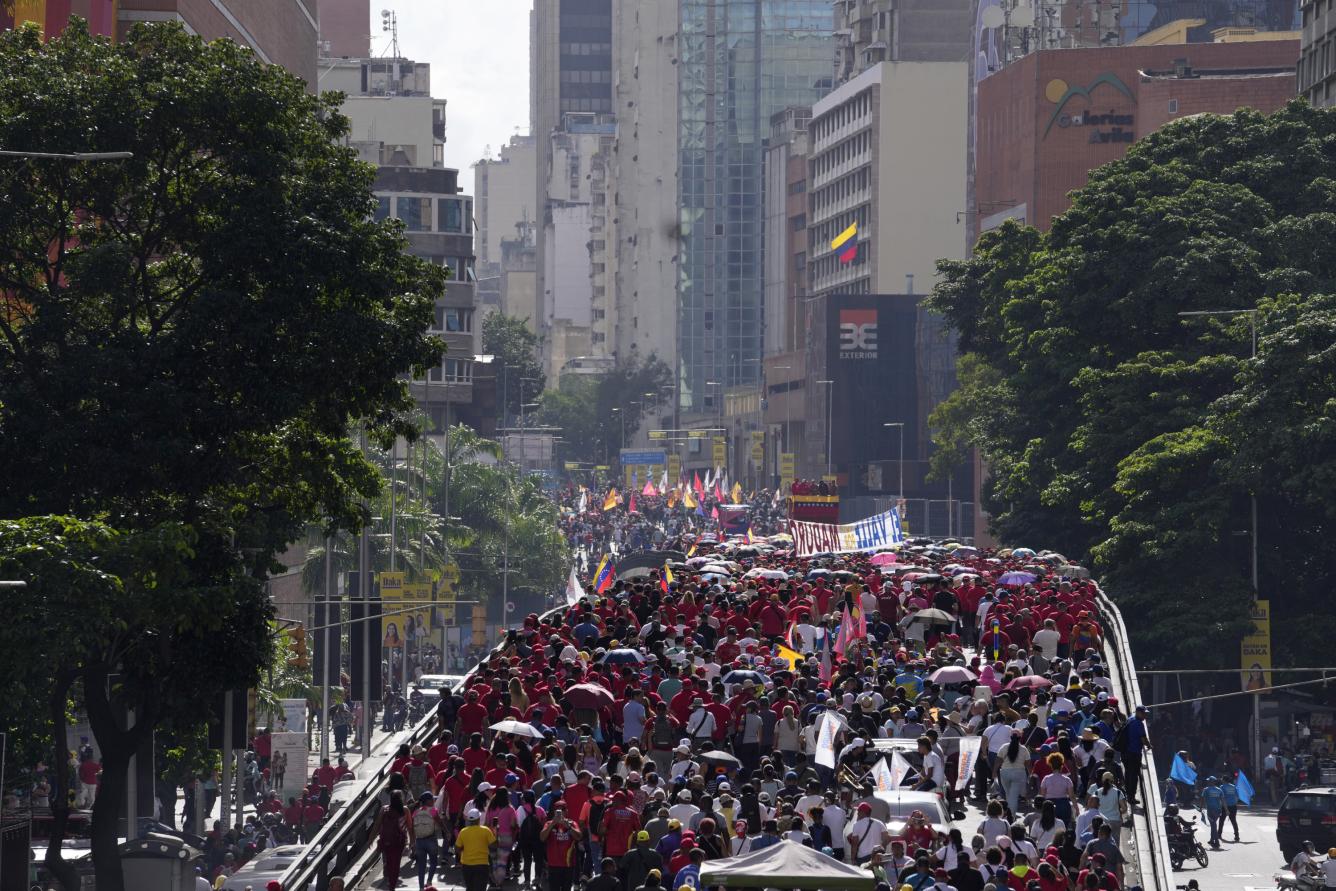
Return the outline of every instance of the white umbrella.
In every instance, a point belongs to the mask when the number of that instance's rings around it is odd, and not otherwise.
[[[543,739],[543,734],[531,725],[517,720],[508,719],[489,726],[492,731],[537,739]]]

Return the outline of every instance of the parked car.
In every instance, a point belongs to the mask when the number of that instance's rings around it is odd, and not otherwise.
[[[950,817],[940,796],[934,792],[901,790],[883,792],[879,790],[864,800],[872,805],[872,816],[885,822],[890,833],[895,837],[903,834],[910,815],[916,810],[923,812],[934,831],[945,835],[950,829]]]
[[[226,879],[222,887],[227,891],[244,891],[248,886],[254,889],[262,889],[271,881],[281,879],[282,875],[299,859],[304,851],[304,845],[285,845],[262,852]]]
[[[464,676],[458,675],[423,675],[410,686],[420,691],[430,700],[438,699],[443,692],[450,692],[457,688],[464,680]]]
[[[1302,849],[1304,840],[1312,841],[1320,851],[1336,846],[1336,788],[1304,787],[1289,792],[1283,800],[1277,812],[1277,839],[1285,860],[1289,861]]]

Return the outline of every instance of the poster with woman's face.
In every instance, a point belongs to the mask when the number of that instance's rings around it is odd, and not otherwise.
[[[386,625],[383,647],[390,649],[395,649],[400,647],[402,642],[399,633],[397,623],[391,622]]]

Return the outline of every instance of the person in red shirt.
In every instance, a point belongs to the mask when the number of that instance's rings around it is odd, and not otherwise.
[[[283,810],[283,806],[277,791],[270,791],[258,807],[259,812],[262,814],[274,813],[281,814]]]
[[[302,824],[303,806],[297,802],[296,797],[289,797],[287,806],[282,809],[282,816],[285,823],[289,826],[295,829],[300,829]]]
[[[544,844],[551,889],[555,891],[567,891],[571,888],[574,877],[575,849],[582,835],[580,828],[567,817],[567,808],[565,802],[559,801],[553,804],[553,813],[551,818],[544,826],[540,834],[540,839]]]
[[[729,627],[725,638],[716,645],[715,651],[718,662],[722,665],[727,665],[735,660],[741,653],[741,647],[737,641],[737,636],[733,628]]]
[[[628,804],[628,797],[626,791],[617,791],[612,798],[612,805],[605,812],[602,824],[603,851],[605,855],[619,859],[630,850],[635,833],[640,829],[641,823],[638,815]]]
[[[482,735],[479,731],[470,735],[468,746],[461,753],[467,772],[472,776],[473,770],[486,769],[492,754],[482,745]]]
[[[317,799],[308,797],[302,807],[302,839],[308,845],[318,832],[325,816],[325,810],[319,803]]]
[[[316,781],[321,788],[331,789],[337,778],[337,770],[331,766],[328,758],[322,759],[321,766],[316,769],[315,774]]]
[[[464,704],[460,706],[457,713],[456,728],[456,736],[460,738],[468,738],[475,734],[481,734],[485,729],[488,718],[488,709],[480,701],[480,693],[476,688],[469,690]]]
[[[578,773],[576,783],[567,785],[563,792],[563,800],[567,807],[567,812],[573,814],[582,814],[592,792],[591,787],[592,774],[588,771],[583,770]]]

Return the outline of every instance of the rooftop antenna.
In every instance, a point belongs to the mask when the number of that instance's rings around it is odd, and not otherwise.
[[[387,9],[382,9],[382,32],[391,34],[391,57],[396,59],[400,58],[400,53],[397,28],[397,15],[393,10]]]

